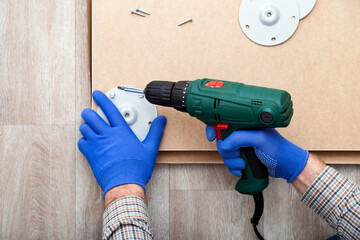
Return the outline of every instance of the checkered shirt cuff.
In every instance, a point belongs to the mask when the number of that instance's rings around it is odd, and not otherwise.
[[[141,198],[134,196],[128,196],[116,200],[108,206],[103,215],[103,239],[130,239],[128,240],[137,239],[153,239],[153,230],[151,226],[148,212],[145,203]]]

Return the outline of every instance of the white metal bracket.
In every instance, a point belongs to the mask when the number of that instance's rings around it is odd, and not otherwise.
[[[297,28],[300,17],[299,8],[296,0],[242,0],[239,10],[239,22],[242,30],[249,39],[258,44],[266,46],[272,46],[280,44],[286,41],[293,35]]]
[[[151,123],[157,116],[157,110],[155,105],[147,101],[145,97],[142,89],[130,86],[120,86],[110,90],[110,91],[106,93],[107,97],[111,100],[121,113],[125,120],[139,140],[142,141],[144,140],[150,128]],[[109,123],[103,111],[99,107],[96,112],[108,123]]]

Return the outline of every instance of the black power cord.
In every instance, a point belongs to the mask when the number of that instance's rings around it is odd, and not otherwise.
[[[257,236],[260,240],[264,240],[264,239],[257,229],[257,226],[262,215],[264,207],[264,201],[262,192],[258,193],[253,195],[253,196],[255,204],[255,208],[253,216],[250,221],[253,226],[255,232]]]

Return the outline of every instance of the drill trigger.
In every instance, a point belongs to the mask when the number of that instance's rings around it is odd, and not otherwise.
[[[210,126],[213,127],[215,129],[217,137],[216,135],[217,140],[218,139],[222,139],[221,130],[227,130],[229,126],[229,124],[226,124],[220,123],[216,126]]]

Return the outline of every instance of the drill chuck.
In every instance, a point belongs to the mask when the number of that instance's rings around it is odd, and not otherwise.
[[[186,94],[191,81],[181,81],[177,82],[163,81],[151,81],[146,87],[144,91],[145,96],[148,101],[153,104],[170,107],[174,107],[176,109],[180,111],[187,112],[186,107]]]

